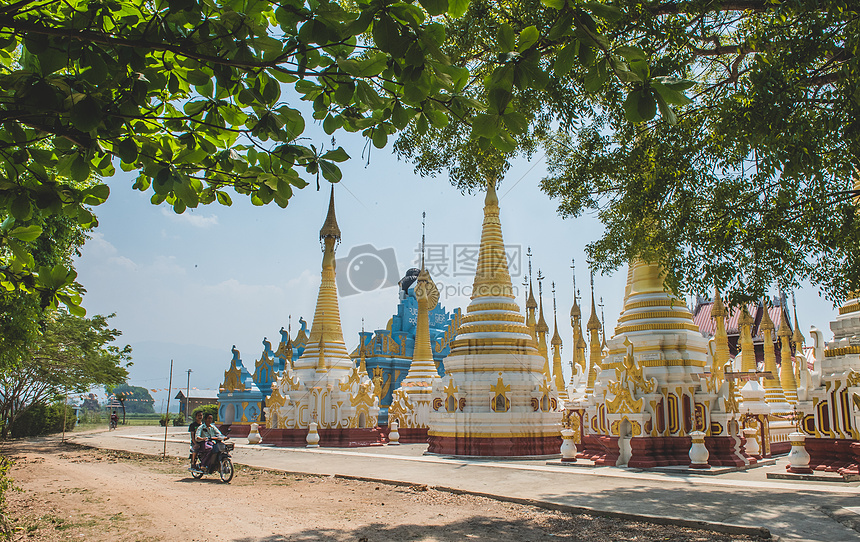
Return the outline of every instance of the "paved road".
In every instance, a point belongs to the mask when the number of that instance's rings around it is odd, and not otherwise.
[[[611,467],[592,468],[549,465],[541,461],[507,461],[465,460],[422,455],[427,445],[386,446],[352,449],[296,449],[243,445],[244,439],[239,439],[234,454],[234,462],[254,467],[309,474],[332,475],[435,486],[514,499],[533,500],[554,505],[586,508],[602,512],[766,528],[777,538],[791,540],[817,540],[830,542],[860,540],[860,533],[851,526],[860,527],[860,483],[768,481],[765,472],[784,472],[785,459],[772,466],[716,476],[708,476],[636,471]],[[164,447],[164,431],[157,428],[131,427],[112,432],[77,433],[71,438],[75,443],[101,448],[160,454]],[[187,453],[187,434],[183,428],[169,428],[166,450],[169,455],[184,457]]]

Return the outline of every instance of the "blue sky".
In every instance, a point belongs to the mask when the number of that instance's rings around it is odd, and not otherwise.
[[[79,279],[88,291],[83,302],[90,315],[116,313],[111,325],[123,331],[122,341],[134,349],[129,383],[151,389],[167,389],[170,361],[174,360],[173,395],[186,385],[186,370],[191,368],[191,387],[216,389],[231,361],[231,346],[235,344],[250,371],[261,354],[264,336],[276,344],[281,326],[286,327],[291,315],[294,334],[301,315],[311,324],[320,277],[321,254],[318,236],[327,209],[329,184],[322,180],[319,193],[312,184],[296,193],[285,210],[275,205],[254,208],[246,198],[234,194],[232,208],[213,204],[176,215],[168,205],[152,206],[148,195],[131,189],[133,175],[121,172],[107,181],[111,188],[109,201],[95,209],[100,223],[76,263]],[[434,278],[442,290],[441,301],[446,310],[467,306],[472,276],[453,273],[467,265],[468,250],[479,243],[484,195],[464,195],[450,185],[446,177],[422,178],[414,174],[410,165],[399,161],[386,150],[374,150],[369,166],[360,158],[364,139],[341,136],[338,141],[353,158],[342,166],[344,177],[335,190],[337,217],[343,238],[336,257],[345,258],[352,248],[370,244],[376,251],[364,263],[389,261],[392,248],[398,264],[394,284],[409,267],[416,266],[421,235],[421,213],[426,212],[427,247],[448,256],[446,262],[439,258]],[[564,342],[565,370],[570,356],[572,287],[571,258],[577,261],[577,285],[586,299],[584,313],[588,318],[588,275],[583,248],[601,234],[600,222],[591,217],[563,220],[556,213],[556,204],[538,189],[546,170],[541,153],[532,162],[518,161],[499,187],[503,235],[512,253],[520,252],[520,268],[511,270],[514,285],[520,287],[519,304],[523,307],[522,279],[527,268],[526,249],[532,247],[534,275],[540,267],[544,277],[544,303],[546,318],[552,328],[552,280],[556,283],[559,332]],[[357,343],[363,320],[366,330],[383,329],[397,305],[397,288],[387,287],[339,297],[344,336],[350,351]],[[831,305],[811,287],[797,293],[801,327],[807,338],[809,326],[815,324],[830,338],[828,322],[836,316]],[[621,309],[626,273],[624,268],[609,276],[595,276],[596,296],[603,296],[606,321],[610,334]],[[161,410],[167,392],[154,394],[156,410]],[[362,271],[356,270],[354,283],[361,285]]]

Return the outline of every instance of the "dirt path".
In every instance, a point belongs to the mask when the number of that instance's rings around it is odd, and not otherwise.
[[[597,541],[630,540],[721,541],[755,539],[679,528],[561,513],[478,497],[451,494],[420,487],[397,487],[326,477],[302,476],[238,467],[233,483],[223,484],[211,475],[198,482],[192,479],[185,463],[177,459],[162,460],[123,452],[101,451],[60,443],[58,438],[11,441],[0,447],[2,454],[15,460],[12,477],[23,492],[9,492],[8,510],[16,529],[13,540],[156,541],[197,541],[226,540],[248,542],[306,541],[313,540],[366,542],[387,541],[451,541],[474,540],[539,541],[578,540]]]

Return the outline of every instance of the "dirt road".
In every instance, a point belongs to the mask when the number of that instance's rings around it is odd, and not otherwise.
[[[366,542],[389,541],[453,541],[474,540],[539,541],[576,540],[600,541],[623,540],[722,541],[755,539],[681,528],[556,512],[477,497],[445,493],[421,486],[399,487],[325,477],[292,475],[239,467],[231,484],[222,484],[215,475],[193,481],[185,463],[177,459],[162,460],[123,452],[101,451],[60,443],[58,437],[4,443],[0,452],[16,461],[11,475],[22,492],[9,492],[8,508],[15,530],[13,540],[158,541],[198,541],[225,540],[247,542],[305,541],[316,540]]]

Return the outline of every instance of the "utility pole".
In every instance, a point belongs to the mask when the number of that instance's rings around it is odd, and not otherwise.
[[[189,396],[190,388],[190,375],[193,371],[189,368],[187,371],[187,385],[186,392],[185,409],[185,413],[184,415],[187,420],[188,417]]]
[[[173,365],[173,361],[171,358],[170,369],[169,386],[168,390],[167,401],[167,412],[165,413],[167,416],[167,421],[165,424],[164,445],[163,450],[163,457],[166,457],[166,447],[168,431],[169,422],[170,422],[169,416],[169,412],[170,396],[172,392],[172,383]]]

